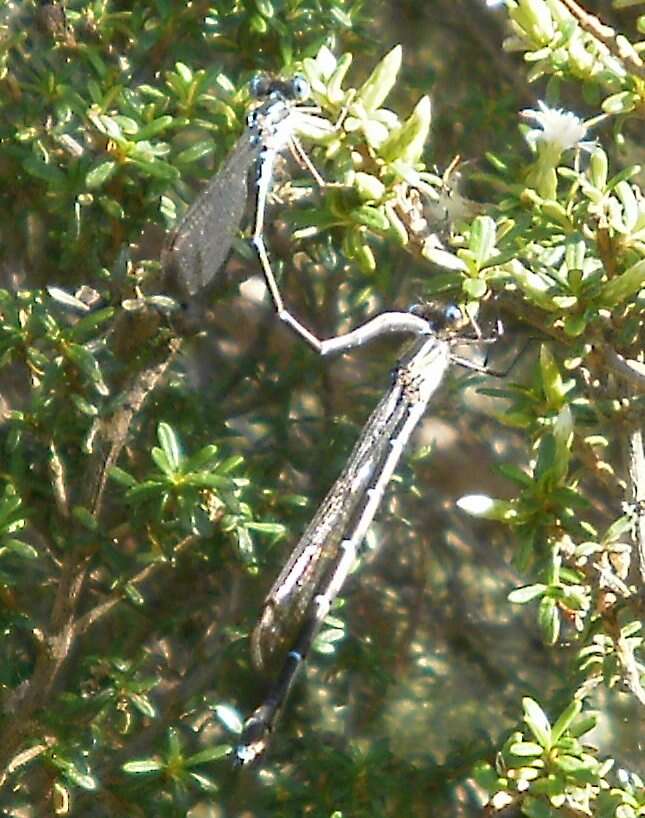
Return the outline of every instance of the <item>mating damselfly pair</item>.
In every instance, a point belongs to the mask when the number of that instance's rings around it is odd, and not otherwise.
[[[388,333],[408,334],[415,338],[391,374],[391,383],[366,423],[342,471],[312,519],[265,599],[263,610],[252,637],[252,657],[258,668],[283,663],[266,696],[247,721],[234,757],[240,765],[252,764],[263,755],[282,707],[324,621],[358,557],[360,548],[406,445],[452,362],[481,371],[481,367],[457,356],[454,349],[462,343],[482,342],[481,336],[465,340],[459,333],[466,323],[456,306],[442,310],[416,307],[407,312],[385,312],[345,335],[321,341],[287,311],[272,270],[263,238],[265,207],[277,154],[287,146],[294,146],[298,155],[304,155],[295,138],[300,124],[313,116],[310,109],[299,106],[307,94],[306,82],[300,77],[291,81],[257,81],[252,89],[265,100],[248,115],[247,128],[226,161],[187,212],[169,240],[162,259],[166,273],[190,299],[207,287],[226,259],[249,196],[255,199],[255,213],[252,219],[252,238],[277,315],[322,356],[341,353]]]

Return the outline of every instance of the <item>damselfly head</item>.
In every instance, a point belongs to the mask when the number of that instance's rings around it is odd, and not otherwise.
[[[249,85],[250,94],[257,99],[276,98],[298,102],[308,99],[311,93],[310,84],[303,75],[297,74],[288,79],[279,79],[263,73],[252,78]]]
[[[422,318],[428,322],[432,331],[436,333],[443,331],[457,330],[460,329],[468,323],[461,309],[456,305],[452,304],[444,305],[431,302],[421,304],[415,304],[409,308],[409,312]]]

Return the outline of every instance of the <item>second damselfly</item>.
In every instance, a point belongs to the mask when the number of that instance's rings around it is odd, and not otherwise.
[[[320,343],[320,352],[341,351],[361,343],[365,338],[392,331],[412,333],[418,335],[392,372],[390,386],[369,418],[343,470],[321,504],[266,597],[261,615],[252,636],[252,658],[259,669],[273,663],[275,655],[283,655],[282,665],[264,700],[246,722],[236,754],[237,764],[244,765],[254,763],[266,750],[277,719],[314,640],[357,559],[362,542],[376,513],[406,445],[453,361],[477,370],[482,368],[455,355],[453,351],[457,345],[482,339],[463,339],[458,333],[466,323],[457,307],[449,307],[441,313],[427,309],[415,309],[415,314],[387,313],[348,335]],[[381,330],[374,330],[375,321]]]

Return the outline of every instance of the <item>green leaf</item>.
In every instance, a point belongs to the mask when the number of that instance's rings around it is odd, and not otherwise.
[[[400,161],[412,165],[417,163],[422,153],[429,134],[431,119],[431,106],[429,97],[424,96],[419,101],[410,117],[397,129],[392,133],[378,149],[379,154],[387,161]]]
[[[465,495],[456,501],[457,506],[466,513],[479,518],[492,520],[507,521],[512,519],[517,515],[513,504],[508,501],[492,498],[487,495]]]
[[[487,216],[478,216],[472,223],[469,247],[475,258],[478,271],[492,258],[496,243],[496,225],[494,220]]]
[[[639,99],[638,95],[631,91],[622,91],[606,98],[602,104],[602,108],[603,112],[611,115],[622,114],[632,111],[639,103]]]
[[[97,406],[86,400],[83,396],[73,392],[70,396],[71,400],[80,412],[90,417],[94,417],[98,416],[99,411]]]
[[[139,129],[137,135],[136,134],[137,141],[151,139],[169,128],[173,123],[173,117],[169,115],[163,115],[151,121]]]
[[[91,791],[97,789],[98,783],[95,778],[91,775],[78,769],[75,765],[71,764],[65,767],[65,774],[71,783],[73,783],[85,790]]]
[[[465,278],[462,283],[462,289],[465,295],[470,299],[477,301],[483,298],[486,294],[488,290],[487,282],[483,279],[477,278]]]
[[[548,597],[543,597],[540,603],[538,615],[538,621],[546,644],[551,645],[555,644],[558,640],[560,625],[560,620],[558,608],[554,600]]]
[[[551,745],[551,728],[549,720],[547,716],[538,703],[530,697],[524,697],[522,701],[524,709],[524,720],[539,743],[546,750],[550,749]]]
[[[554,463],[556,447],[554,437],[550,432],[543,435],[539,445],[537,461],[535,467],[534,475],[542,484],[550,474]]]
[[[189,776],[198,786],[202,791],[212,793],[217,792],[218,788],[217,784],[213,780],[201,773],[190,771]]]
[[[72,513],[73,517],[81,523],[87,529],[94,532],[98,530],[98,523],[94,516],[85,507],[79,506],[73,506]]]
[[[528,817],[526,818],[555,818],[550,806],[543,801],[539,799],[528,796],[522,800],[522,813]]]
[[[157,714],[154,706],[148,697],[140,694],[129,693],[128,698],[136,709],[140,711],[145,716],[151,718],[155,718]]]
[[[200,487],[218,489],[232,489],[233,485],[231,478],[213,473],[196,473],[188,476],[184,481],[186,485],[191,485],[196,487]]]
[[[379,108],[389,94],[395,83],[402,61],[402,46],[397,45],[379,62],[357,94],[357,100],[362,103],[365,108],[369,113]]]
[[[31,545],[20,540],[11,538],[1,540],[1,545],[16,554],[20,557],[26,559],[36,559],[38,556],[38,550]]]
[[[553,409],[559,409],[565,399],[566,393],[560,372],[556,362],[549,348],[543,344],[540,349],[540,366],[543,388],[549,407]]]
[[[538,597],[541,597],[547,589],[547,585],[538,583],[538,584],[529,585],[515,590],[508,594],[508,601],[519,604],[525,604]]]
[[[262,533],[278,536],[282,536],[286,533],[287,527],[283,524],[275,522],[258,522],[250,521],[245,523],[246,528]]]
[[[130,582],[127,582],[124,586],[124,591],[126,596],[134,605],[138,606],[142,606],[145,602],[145,598],[137,588],[137,587]]]
[[[122,765],[121,769],[125,772],[131,774],[146,774],[160,772],[164,766],[158,759],[152,758],[129,762]]]
[[[354,187],[362,201],[380,201],[386,190],[385,185],[374,175],[362,172],[357,172],[354,177]]]
[[[79,344],[72,343],[67,346],[67,356],[92,382],[99,394],[105,396],[110,393],[104,382],[102,373],[98,362],[90,351]]]
[[[12,495],[7,492],[0,503],[0,527],[6,526],[7,522],[19,508],[22,502],[20,498],[16,495]]]
[[[426,241],[422,249],[422,255],[429,261],[445,269],[463,272],[467,272],[467,266],[462,259],[450,252],[437,248]]]
[[[173,759],[181,759],[183,756],[183,747],[181,738],[178,730],[174,727],[170,727],[168,730],[168,750],[169,756]]]
[[[645,286],[645,259],[641,259],[622,274],[612,279],[603,286],[601,290],[600,297],[603,304],[608,307],[614,307],[636,293]]]
[[[377,232],[387,232],[389,227],[389,222],[385,213],[379,208],[366,204],[352,210],[352,218],[358,223],[364,225]]]
[[[499,779],[494,769],[490,763],[481,761],[477,762],[473,770],[473,776],[478,785],[489,794],[495,791],[499,785]]]
[[[119,467],[113,466],[109,471],[109,477],[119,484],[128,488],[132,488],[138,484],[138,481],[130,474]]]
[[[157,431],[158,439],[173,472],[178,470],[182,462],[183,458],[179,441],[173,429],[168,423],[159,423]]]
[[[195,163],[214,152],[215,146],[214,142],[211,140],[204,140],[195,144],[181,152],[177,155],[176,159],[177,165],[186,165]]]
[[[22,165],[29,174],[46,182],[52,187],[62,188],[65,183],[65,177],[59,168],[49,163],[43,161],[33,156],[29,156],[22,161]]]
[[[99,188],[107,181],[109,180],[114,173],[117,167],[117,163],[112,160],[106,160],[101,162],[88,172],[85,179],[86,187],[91,190]]]
[[[594,729],[596,727],[598,719],[596,715],[592,714],[588,714],[580,717],[569,727],[569,735],[575,737],[579,737]]]
[[[582,709],[582,702],[578,699],[574,699],[565,709],[560,715],[553,726],[552,731],[552,740],[555,745],[567,730],[575,718],[577,718]]]
[[[508,479],[514,482],[519,486],[523,488],[530,486],[533,482],[531,476],[520,468],[512,464],[501,464],[497,466],[497,470]]]
[[[157,466],[166,476],[171,478],[175,476],[175,471],[168,459],[167,453],[158,447],[154,447],[151,451],[151,457]]]
[[[128,490],[127,495],[128,499],[145,499],[146,496],[150,496],[158,494],[162,491],[162,485],[159,481],[153,480],[147,480],[146,482],[140,483]]]
[[[216,705],[214,709],[215,714],[221,723],[229,730],[234,733],[239,735],[242,731],[243,726],[243,722],[238,713],[235,709],[227,705]]]
[[[194,766],[205,763],[216,761],[229,755],[231,751],[231,747],[227,744],[217,745],[213,747],[205,749],[193,755],[186,759],[186,766]]]
[[[538,757],[542,755],[545,749],[539,744],[532,742],[521,741],[523,742],[516,742],[510,745],[509,749],[512,754],[523,757]]]

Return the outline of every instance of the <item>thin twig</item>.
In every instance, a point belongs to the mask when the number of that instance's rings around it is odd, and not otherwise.
[[[624,35],[617,34],[615,30],[601,21],[598,17],[590,14],[582,8],[573,0],[561,0],[582,28],[604,46],[608,53],[621,62],[627,70],[645,80],[645,66],[638,53]]]
[[[613,372],[618,376],[626,380],[634,387],[640,391],[645,392],[645,365],[638,361],[631,359],[627,359],[615,351],[611,346],[608,345],[603,347],[603,351],[606,362]]]
[[[630,500],[639,505],[645,501],[645,458],[643,446],[643,433],[641,428],[635,428],[630,431],[626,444],[627,467],[631,496]],[[645,590],[645,514],[637,513],[633,528],[636,550],[637,564],[641,582],[641,591]]]
[[[52,490],[57,510],[60,516],[65,519],[69,519],[70,513],[64,467],[55,444],[52,440],[50,443],[50,457],[48,462],[51,479]]]
[[[2,737],[0,748],[0,770],[6,770],[8,764],[33,726],[31,720],[35,711],[42,706],[60,675],[75,643],[76,613],[93,554],[86,544],[86,538],[79,530],[77,539],[84,544],[70,549],[65,557],[50,618],[47,637],[37,657],[34,670],[23,695]],[[159,382],[181,346],[181,340],[172,338],[158,350],[154,363],[134,376],[124,402],[108,422],[104,422],[97,427],[94,455],[90,458],[82,483],[85,487],[85,506],[98,523],[104,490],[110,467],[115,464],[126,441],[131,423],[146,399]]]
[[[126,597],[125,586],[138,586],[164,569],[169,567],[170,561],[160,561],[149,564],[123,584],[124,587],[113,593],[105,600],[76,620],[74,627],[74,636],[77,637],[83,634],[93,625],[115,608]],[[190,547],[200,538],[196,535],[190,535],[179,542],[173,550],[173,559]]]

